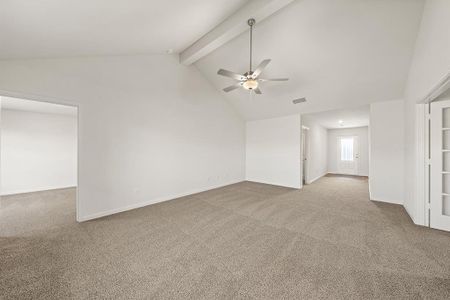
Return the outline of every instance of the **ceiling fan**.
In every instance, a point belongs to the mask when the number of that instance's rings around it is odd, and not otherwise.
[[[255,19],[252,18],[247,21],[247,23],[250,27],[250,65],[250,70],[242,75],[237,73],[222,69],[219,70],[217,74],[237,80],[238,82],[230,86],[223,89],[224,92],[229,92],[233,90],[237,89],[241,87],[248,90],[253,91],[257,94],[263,94],[259,88],[259,82],[274,81],[287,81],[289,78],[264,79],[259,77],[266,66],[270,63],[271,59],[265,59],[259,64],[255,70],[252,70],[252,35],[253,27],[255,23]]]

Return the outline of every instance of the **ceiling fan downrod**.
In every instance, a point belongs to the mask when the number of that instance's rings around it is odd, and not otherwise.
[[[248,19],[247,23],[250,27],[250,57],[249,70],[250,76],[253,70],[252,69],[252,35],[253,27],[256,22],[257,21],[253,18],[249,19]]]

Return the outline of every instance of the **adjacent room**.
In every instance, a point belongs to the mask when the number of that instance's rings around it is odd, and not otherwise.
[[[1,129],[0,133],[1,141],[0,171],[1,177],[1,218],[0,222],[3,234],[7,236],[14,236],[18,234],[62,224],[68,220],[75,221],[77,174],[77,107],[7,97],[0,97],[1,113]]]
[[[360,107],[306,114],[302,115],[302,146],[306,145],[306,151],[302,150],[302,166],[303,180],[304,184],[310,184],[327,175],[336,175],[353,176],[353,179],[365,180],[367,189],[371,200],[397,204],[401,204],[404,193],[403,171],[404,167],[404,136],[403,101],[396,101],[380,102]]]
[[[0,299],[450,299],[450,47],[450,0],[253,0],[140,1],[136,0],[46,1],[0,0]]]
[[[309,184],[319,179],[326,174],[347,175],[365,177],[369,176],[369,130],[370,106],[364,106],[350,109],[328,111],[302,115],[302,141],[306,146],[307,150],[303,156],[303,166],[304,182]]]

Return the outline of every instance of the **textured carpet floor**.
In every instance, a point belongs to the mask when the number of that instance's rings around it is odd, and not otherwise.
[[[367,180],[347,177],[325,177],[300,191],[261,184],[246,182],[79,224],[75,222],[75,191],[70,189],[2,197],[0,217],[0,299],[86,299],[90,298],[143,299],[227,299],[231,298],[246,299],[327,298],[333,299],[406,298],[450,299],[450,233],[414,226],[401,206],[368,201]]]

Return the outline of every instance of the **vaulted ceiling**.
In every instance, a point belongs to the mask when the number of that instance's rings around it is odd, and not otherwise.
[[[359,106],[373,102],[393,100],[402,98],[423,9],[423,0],[298,0],[256,25],[254,32],[254,58],[255,64],[266,58],[272,59],[261,77],[290,77],[289,82],[265,83],[261,85],[262,95],[250,95],[248,91],[241,89],[224,94],[227,98],[246,119],[257,119],[291,114],[299,112],[304,113]],[[230,85],[234,81],[216,74],[219,68],[244,73],[248,68],[248,31],[196,62],[196,66],[212,83],[219,90]],[[307,103],[293,105],[292,99],[306,97]]]
[[[205,77],[237,110],[246,120],[361,106],[378,101],[396,100],[402,97],[423,9],[423,0],[276,0],[289,4],[263,20],[257,21],[254,33],[254,64],[266,58],[272,59],[261,77],[290,77],[289,82],[265,83],[261,85],[262,95],[250,95],[246,90],[236,90],[229,93],[223,93],[221,89],[232,84],[232,80],[217,75],[217,70],[222,68],[242,73],[248,71],[248,30],[196,61],[194,65]],[[0,0],[0,59],[17,59],[112,55],[121,55],[166,53],[170,48],[175,53],[180,53],[229,17],[243,11],[248,3],[270,5],[271,0],[180,0],[158,1],[136,0],[92,0],[88,1],[58,0],[29,1],[25,0]],[[306,97],[307,103],[293,105],[292,99]]]

